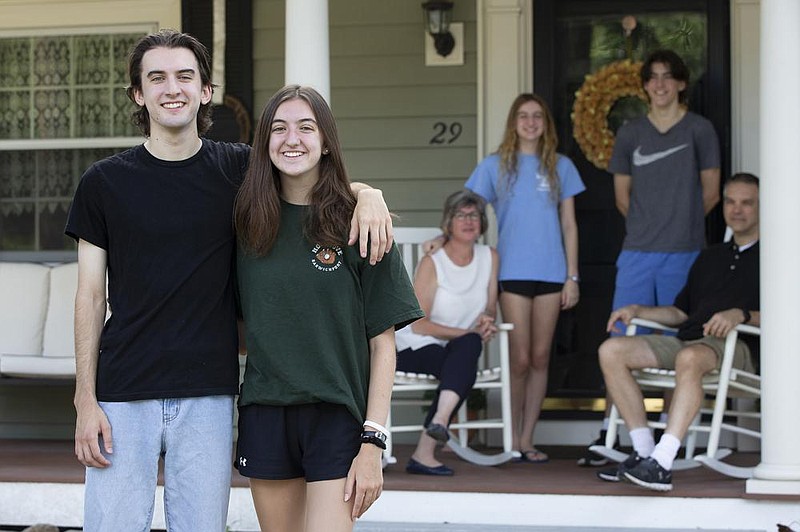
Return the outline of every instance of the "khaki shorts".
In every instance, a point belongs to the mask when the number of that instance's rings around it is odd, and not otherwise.
[[[720,368],[724,351],[725,339],[709,336],[697,340],[683,341],[673,336],[657,335],[643,335],[636,337],[645,340],[654,353],[659,363],[659,367],[667,369],[675,369],[675,360],[678,352],[684,347],[696,344],[701,344],[710,347],[717,355],[716,369]],[[739,369],[752,372],[754,371],[749,348],[743,341],[737,340],[734,353],[733,367]]]

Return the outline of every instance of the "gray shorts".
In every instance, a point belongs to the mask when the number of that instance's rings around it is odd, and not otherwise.
[[[675,360],[678,352],[684,347],[696,344],[706,345],[712,349],[717,356],[716,369],[720,368],[724,351],[725,339],[709,336],[694,340],[684,341],[673,336],[659,335],[643,335],[636,337],[645,340],[654,353],[659,363],[659,367],[667,369],[675,369]],[[734,353],[733,367],[747,371],[753,372],[754,368],[749,347],[741,340],[737,340]]]

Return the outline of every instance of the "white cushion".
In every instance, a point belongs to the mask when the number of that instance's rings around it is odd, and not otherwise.
[[[11,355],[5,354],[0,356],[0,374],[9,377],[44,378],[75,378],[75,359],[73,356],[61,357],[49,357],[22,355]]]
[[[0,267],[0,326],[0,354],[40,355],[42,351],[44,320],[48,302],[49,267],[37,264],[1,262]]]
[[[78,275],[78,266],[76,262],[59,265],[52,268],[50,275],[50,294],[44,331],[43,348],[42,352],[44,357],[74,356],[74,306]]]

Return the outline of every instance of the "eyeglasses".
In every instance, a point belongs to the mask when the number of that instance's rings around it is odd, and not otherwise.
[[[480,213],[476,212],[466,213],[462,212],[458,212],[454,214],[453,218],[460,221],[468,220],[475,221],[479,221],[481,217]]]

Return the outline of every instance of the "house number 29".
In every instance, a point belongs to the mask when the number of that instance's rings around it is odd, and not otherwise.
[[[444,122],[437,122],[432,126],[435,132],[434,136],[430,139],[429,144],[451,144],[459,138],[462,132],[462,124],[459,122],[455,122],[448,124]]]

